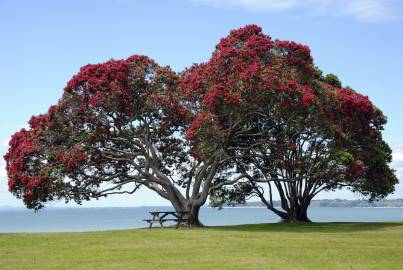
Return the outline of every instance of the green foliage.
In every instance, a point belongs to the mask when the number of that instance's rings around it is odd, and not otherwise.
[[[335,87],[341,88],[342,87],[342,83],[341,82],[337,76],[331,73],[329,74],[328,74],[324,77],[324,81],[330,85],[334,86]]]

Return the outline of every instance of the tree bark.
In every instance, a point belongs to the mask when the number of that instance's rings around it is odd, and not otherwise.
[[[289,211],[283,215],[280,216],[281,220],[280,222],[285,223],[308,223],[312,221],[308,218],[307,211],[307,207],[309,206],[299,206],[299,205],[295,207],[291,207],[291,208],[296,210],[292,211]]]
[[[281,220],[280,222],[285,223],[304,223],[313,222],[308,218],[307,209],[306,209],[296,212],[292,213],[288,213],[284,216],[280,216]]]
[[[188,219],[188,225],[192,227],[201,227],[204,225],[200,222],[199,217],[199,213],[201,206],[202,205],[197,204],[192,198],[181,200],[170,198],[170,202],[177,212],[187,212],[189,213],[183,217]]]
[[[298,199],[297,194],[291,194],[292,200],[288,199],[282,189],[281,185],[277,185],[281,201],[281,206],[282,210],[276,208],[273,204],[271,200],[266,200],[262,192],[255,186],[255,190],[258,195],[263,203],[265,204],[268,209],[280,217],[280,223],[301,223],[312,222],[308,217],[307,210],[310,203],[310,197],[305,197],[299,200]],[[300,200],[303,203],[299,203]]]
[[[187,200],[185,204],[178,205],[178,204],[173,205],[176,211],[179,212],[188,212],[188,214],[183,216],[184,218],[188,219],[188,221],[186,225],[188,225],[192,227],[201,227],[204,225],[200,222],[199,217],[199,213],[201,206],[199,205],[195,205],[190,198],[189,200]]]
[[[189,206],[187,209],[187,210],[189,213],[187,217],[188,219],[188,224],[192,227],[201,227],[204,225],[200,222],[199,217],[199,211],[201,206],[193,205],[189,205]]]

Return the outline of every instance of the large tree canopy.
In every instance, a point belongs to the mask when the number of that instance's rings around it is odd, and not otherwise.
[[[386,121],[381,111],[374,106],[367,97],[359,94],[350,88],[342,88],[339,79],[331,74],[323,77],[319,69],[315,67],[308,47],[293,42],[273,40],[262,32],[260,27],[251,25],[231,32],[229,36],[221,40],[209,61],[200,65],[195,65],[186,71],[181,85],[191,97],[199,101],[197,125],[192,125],[191,135],[199,142],[198,146],[201,153],[208,147],[227,142],[227,155],[232,157],[238,173],[243,174],[247,180],[216,191],[212,197],[213,204],[220,205],[226,202],[242,202],[251,195],[256,195],[273,211],[286,221],[308,221],[307,208],[312,198],[321,191],[348,187],[373,199],[382,198],[393,191],[397,180],[389,165],[391,161],[391,150],[383,140],[381,132]],[[273,201],[273,190],[277,190],[281,200],[281,210],[275,207]]]
[[[114,194],[133,193],[144,185],[172,203],[177,211],[190,211],[190,219],[193,225],[199,225],[198,214],[200,206],[204,204],[211,189],[221,187],[212,184],[224,159],[222,149],[218,147],[212,150],[207,157],[197,159],[189,154],[190,143],[186,138],[186,131],[192,120],[192,111],[182,105],[176,92],[178,79],[177,75],[168,68],[159,66],[152,60],[144,56],[133,56],[125,60],[112,60],[102,64],[84,66],[68,83],[58,104],[50,108],[47,114],[31,118],[29,130],[22,130],[13,136],[8,153],[5,157],[9,176],[9,189],[18,197],[22,197],[27,207],[37,209],[43,207],[48,200],[59,199],[82,201]]]
[[[210,60],[205,63],[194,65],[178,75],[166,67],[161,67],[145,56],[132,56],[125,60],[112,60],[105,63],[85,66],[69,81],[59,102],[45,114],[33,117],[29,123],[31,128],[19,131],[12,137],[6,158],[10,192],[23,199],[28,208],[38,209],[45,206],[46,202],[58,199],[81,201],[113,194],[134,193],[143,185],[171,202],[177,211],[189,211],[190,222],[199,226],[198,213],[210,194],[215,206],[228,202],[242,202],[249,196],[258,196],[267,206],[284,220],[295,221],[308,221],[307,208],[311,200],[321,191],[347,187],[372,199],[382,198],[393,191],[397,180],[389,166],[391,151],[381,134],[386,119],[368,98],[349,88],[343,88],[337,77],[331,74],[325,76],[315,67],[308,47],[293,42],[273,40],[262,32],[258,26],[251,25],[233,31],[219,42]],[[280,196],[282,208],[275,208],[273,201],[274,192]]]

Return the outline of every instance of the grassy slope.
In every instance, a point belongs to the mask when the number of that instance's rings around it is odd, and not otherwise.
[[[156,229],[79,233],[10,234],[0,234],[0,270],[34,269],[173,269],[177,270],[240,269],[366,269],[403,269],[403,223],[318,223],[305,225],[272,224],[194,229]]]

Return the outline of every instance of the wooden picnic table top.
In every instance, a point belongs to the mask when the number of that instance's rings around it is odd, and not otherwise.
[[[169,214],[184,213],[188,213],[188,211],[151,211],[148,213],[153,214],[161,214],[161,213],[165,214]]]

